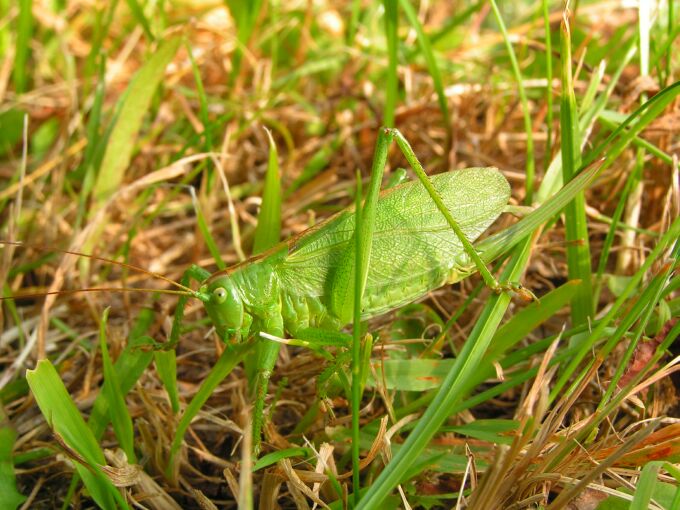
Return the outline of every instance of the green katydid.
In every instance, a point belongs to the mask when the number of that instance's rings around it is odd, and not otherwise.
[[[370,184],[363,210],[367,212],[361,239],[373,239],[364,249],[365,277],[362,303],[362,319],[377,316],[420,298],[432,290],[463,279],[479,270],[489,286],[496,291],[519,288],[496,282],[485,265],[510,249],[561,208],[595,176],[596,168],[584,172],[565,187],[548,202],[511,227],[473,246],[471,242],[484,232],[506,208],[510,193],[509,185],[501,173],[495,168],[470,168],[427,177],[409,144],[396,129],[381,129],[377,141]],[[225,340],[255,338],[257,359],[254,385],[253,447],[259,450],[268,383],[281,345],[262,336],[283,337],[286,333],[303,338],[309,328],[339,330],[351,321],[354,291],[354,211],[349,208],[304,232],[240,264],[214,274],[197,266],[190,266],[177,286],[183,291],[166,291],[180,294],[169,341],[165,347],[166,363],[174,364],[174,347],[178,341],[184,308],[190,296],[202,301],[219,337]],[[396,141],[419,179],[389,189],[379,194],[381,179],[391,141]],[[172,400],[176,400],[175,383],[163,378]],[[189,290],[190,279],[200,281],[199,291]]]
[[[374,317],[420,298],[432,290],[460,280],[479,270],[490,287],[498,291],[517,287],[497,284],[485,265],[513,246],[563,206],[587,181],[585,176],[563,191],[561,200],[553,200],[512,227],[483,242],[476,249],[469,243],[483,233],[505,209],[510,195],[509,185],[501,173],[495,168],[471,168],[427,177],[408,143],[396,129],[382,129],[377,140],[370,185],[364,209],[369,212],[362,238],[372,240],[364,251],[368,260],[362,304],[362,318]],[[200,281],[200,290],[193,295],[202,301],[219,337],[226,341],[231,338],[246,338],[258,332],[270,337],[303,336],[308,328],[338,330],[350,322],[352,309],[354,258],[354,212],[348,208],[314,227],[240,264],[214,274],[194,265],[186,272],[181,283],[187,287],[191,278]],[[268,383],[278,356],[280,343],[256,337],[257,371],[254,383],[253,442],[255,451],[259,450]],[[394,138],[420,179],[378,193],[389,146]],[[187,297],[183,295],[177,308],[170,346],[178,341],[179,327]],[[377,255],[370,258],[371,245]]]

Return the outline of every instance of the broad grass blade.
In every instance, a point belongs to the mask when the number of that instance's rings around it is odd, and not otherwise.
[[[8,421],[3,409],[0,406],[0,500],[2,507],[11,510],[16,509],[26,500],[26,496],[22,495],[17,489],[13,454],[13,450],[17,435],[17,433]]]
[[[281,180],[278,161],[278,153],[276,145],[270,131],[266,129],[269,140],[269,156],[261,207],[255,232],[253,248],[253,254],[261,253],[279,242],[281,231],[281,207],[282,203]]]
[[[83,419],[68,393],[56,370],[49,360],[43,359],[38,362],[37,367],[33,370],[27,370],[26,376],[28,383],[42,413],[46,418],[50,426],[65,445],[78,455],[79,459],[74,462],[75,467],[90,493],[99,506],[106,509],[112,509],[117,507],[128,508],[118,491],[106,475],[102,472],[101,467],[106,464],[104,455],[92,432]]]
[[[137,73],[127,89],[119,110],[93,190],[94,199],[93,210],[97,210],[122,183],[125,172],[129,165],[135,144],[135,140],[142,124],[143,119],[149,108],[153,97],[164,76],[165,69],[174,56],[182,39],[177,37],[164,42],[150,59]]]

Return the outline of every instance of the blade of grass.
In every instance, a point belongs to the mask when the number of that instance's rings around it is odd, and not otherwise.
[[[173,58],[181,41],[178,36],[162,43],[158,49],[137,73],[128,87],[119,109],[116,120],[107,144],[106,151],[93,190],[94,201],[91,213],[99,209],[108,198],[119,188],[130,162],[138,132],[140,131],[143,119],[149,109],[153,97],[165,74],[165,69]]]
[[[545,66],[547,86],[546,87],[546,145],[544,162],[546,172],[552,156],[552,135],[553,113],[553,97],[552,82],[553,78],[552,59],[552,41],[550,21],[549,0],[542,0],[542,11],[544,24],[545,38]]]
[[[398,80],[397,73],[398,59],[397,55],[398,45],[398,23],[397,0],[384,0],[385,35],[387,44],[388,61],[387,74],[385,93],[385,103],[383,111],[383,120],[382,124],[387,127],[394,127],[396,106],[398,93]]]
[[[212,145],[212,129],[213,125],[210,121],[208,109],[208,100],[198,66],[188,41],[185,41],[185,47],[191,63],[192,68],[192,72],[196,86],[196,94],[198,95],[200,107],[199,114],[204,130],[204,150],[207,152],[211,151]]]
[[[34,370],[27,370],[26,377],[31,390],[42,413],[61,441],[76,453],[79,457],[74,463],[75,468],[93,498],[101,508],[112,509],[117,506],[128,509],[127,505],[108,477],[102,472],[101,467],[106,464],[104,455],[91,431],[83,419],[64,386],[62,381],[53,365],[46,359],[41,359]]]
[[[435,57],[433,51],[429,37],[425,33],[414,8],[409,0],[398,0],[401,6],[412,27],[416,32],[419,45],[426,62],[428,70],[433,81],[434,88],[437,95],[443,121],[442,123],[447,133],[447,140],[451,140],[452,132],[451,122],[449,120],[449,111],[440,70]]]
[[[143,8],[137,0],[126,0],[129,8],[133,16],[137,22],[142,28],[149,42],[153,42],[155,38],[152,33],[149,22],[143,11]]]
[[[527,138],[526,143],[526,180],[525,184],[526,194],[525,202],[530,205],[533,201],[535,166],[535,161],[533,135],[533,127],[531,121],[531,114],[523,82],[523,77],[508,34],[500,12],[495,0],[490,0],[490,4],[494,13],[495,18],[504,41],[513,72],[516,80],[518,93],[522,107],[525,132]]]
[[[103,42],[109,34],[110,29],[119,0],[112,0],[111,2],[107,2],[97,9],[94,15],[94,20],[92,28],[92,35],[90,41],[91,47],[84,65],[84,75],[90,79],[85,85],[88,92],[91,85],[89,83],[95,71],[96,59],[103,55],[102,48]]]
[[[360,415],[362,391],[361,376],[361,319],[364,276],[367,271],[370,258],[364,258],[363,253],[364,247],[362,234],[363,226],[363,209],[361,205],[362,191],[362,181],[360,171],[356,171],[355,220],[354,244],[355,256],[354,263],[355,267],[352,354],[351,370],[352,374],[351,385],[351,403],[352,411],[351,422],[353,485],[353,500],[355,508],[359,503],[360,497]],[[370,213],[366,215],[370,217]]]
[[[33,15],[32,10],[33,4],[32,0],[19,0],[19,12],[17,20],[15,49],[13,71],[13,80],[15,91],[18,95],[27,91],[29,78],[28,72],[31,68],[28,63],[31,53],[30,44],[33,33]]]
[[[233,84],[239,74],[244,50],[247,46],[252,35],[263,3],[262,0],[253,0],[245,2],[241,0],[224,0],[227,6],[233,19],[237,32],[237,37],[238,43],[235,48],[232,60],[232,68],[230,78],[230,83]]]
[[[142,309],[129,335],[130,340],[127,345],[114,364],[114,368],[120,384],[121,393],[125,395],[130,391],[141,375],[148,366],[153,358],[153,352],[151,348],[155,343],[153,339],[143,334],[152,326],[154,319],[154,312],[150,309]],[[109,421],[108,399],[104,398],[104,387],[101,393],[96,398],[87,424],[97,439],[101,438]],[[104,386],[108,385],[106,380]]]
[[[184,412],[177,426],[170,449],[166,471],[166,476],[175,481],[178,473],[179,466],[175,464],[175,458],[182,444],[184,436],[191,422],[220,383],[233,369],[243,358],[253,345],[244,343],[234,346],[227,346],[203,382]]]
[[[565,219],[567,251],[568,274],[570,279],[578,279],[582,281],[582,285],[572,301],[571,314],[573,325],[577,326],[586,323],[593,313],[592,292],[591,260],[585,208],[585,193],[581,190],[565,208]],[[562,20],[561,31],[562,89],[560,113],[562,166],[563,180],[565,185],[573,179],[581,165],[581,141],[571,65],[571,37],[568,17],[566,12]]]
[[[444,380],[438,392],[396,455],[362,497],[357,509],[367,509],[378,508],[396,485],[401,482],[415,461],[450,414],[451,410],[464,396],[463,391],[477,372],[477,368],[487,350],[501,320],[506,311],[511,299],[507,292],[490,297],[454,365]],[[530,252],[531,242],[526,242],[515,249],[514,255],[501,276],[501,281],[519,281]]]
[[[253,246],[253,254],[261,253],[279,242],[281,233],[281,210],[282,204],[281,177],[279,169],[277,147],[270,131],[265,128],[269,139],[269,155],[261,206],[257,225],[255,231]]]
[[[125,453],[130,464],[136,463],[136,457],[134,451],[134,435],[132,419],[127,409],[117,372],[115,370],[108,351],[106,330],[110,308],[108,306],[103,313],[100,324],[100,347],[102,354],[102,362],[106,384],[102,390],[107,401],[109,414],[117,438],[121,447]]]

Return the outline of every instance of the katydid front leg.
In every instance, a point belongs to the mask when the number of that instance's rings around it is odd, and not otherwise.
[[[189,295],[182,295],[179,299],[176,307],[171,330],[168,342],[164,345],[162,350],[158,350],[154,352],[154,357],[157,370],[160,378],[165,388],[171,403],[171,406],[175,414],[179,412],[179,401],[176,380],[176,357],[175,348],[179,340],[184,313],[185,308],[189,298]],[[184,272],[180,282],[184,286],[188,288],[192,279],[200,283],[210,276],[209,272],[198,266],[192,265]]]
[[[258,336],[256,348],[256,370],[254,385],[254,396],[255,400],[252,419],[252,428],[253,454],[258,457],[261,446],[261,435],[264,418],[264,409],[265,401],[268,391],[268,385],[280,351],[280,344]],[[270,335],[280,338],[284,337],[284,322],[279,308],[274,307],[262,318],[262,330]]]

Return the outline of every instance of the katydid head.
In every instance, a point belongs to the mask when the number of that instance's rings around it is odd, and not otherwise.
[[[208,282],[201,286],[199,293],[206,297],[202,300],[208,314],[220,337],[225,339],[241,331],[244,324],[244,308],[243,303],[234,283],[230,277],[226,275],[221,275],[215,278],[211,278]]]

